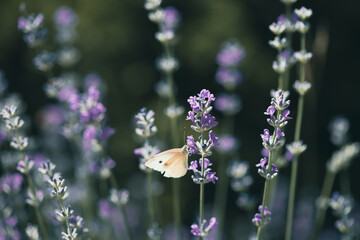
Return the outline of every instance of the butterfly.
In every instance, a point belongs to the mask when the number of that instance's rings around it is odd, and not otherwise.
[[[179,178],[185,175],[188,169],[188,156],[189,154],[187,145],[185,145],[181,148],[176,148],[164,151],[154,156],[145,162],[145,166],[157,171],[161,172],[165,177],[172,178]]]

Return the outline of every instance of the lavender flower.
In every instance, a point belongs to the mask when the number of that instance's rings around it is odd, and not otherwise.
[[[13,173],[15,174],[7,174],[3,175],[0,179],[0,192],[3,192],[7,194],[14,194],[19,192],[21,188],[23,183],[23,179],[22,175],[18,173]]]
[[[215,172],[211,172],[211,168],[208,167],[212,165],[212,163],[206,158],[204,158],[204,170],[202,173],[201,168],[199,171],[198,168],[200,165],[200,169],[202,165],[202,159],[199,159],[199,161],[193,161],[191,162],[189,167],[188,169],[193,171],[192,180],[193,178],[194,183],[200,184],[212,182],[214,184],[218,179],[215,174],[217,173]]]
[[[110,192],[109,200],[114,204],[119,206],[123,206],[126,205],[129,199],[129,195],[130,195],[129,191],[125,189],[115,190],[117,189],[111,189]]]
[[[146,108],[142,108],[139,113],[138,112],[135,116],[137,127],[135,130],[136,134],[144,138],[148,138],[148,137],[152,136],[157,133],[157,128],[154,124],[154,118],[155,112],[152,110],[147,111],[147,109]]]
[[[234,115],[238,113],[241,109],[242,105],[241,98],[234,94],[230,95],[231,94],[220,94],[217,98],[214,105],[216,110],[223,112],[226,115]]]
[[[352,198],[348,196],[343,196],[339,194],[341,193],[335,192],[334,192],[330,200],[329,201],[329,205],[330,207],[333,211],[334,215],[338,216],[339,217],[346,215],[348,215],[351,211],[353,207],[353,200]]]
[[[191,232],[194,236],[198,236],[205,237],[209,234],[210,231],[216,229],[218,222],[217,222],[215,217],[212,217],[207,224],[207,220],[204,219],[201,224],[200,226],[196,224],[191,225]]]
[[[258,164],[256,164],[256,167],[258,167],[258,173],[263,177],[267,179],[271,179],[278,175],[278,171],[277,167],[273,164],[271,164],[271,168],[269,165],[268,167],[268,161],[266,157],[262,158]]]
[[[163,19],[162,26],[164,29],[164,31],[174,31],[178,25],[181,20],[181,17],[179,11],[173,7],[167,7],[163,9]]]
[[[218,69],[215,78],[218,83],[222,85],[227,89],[231,90],[242,83],[243,79],[243,75],[242,74],[239,70],[235,69],[230,69],[221,67],[219,68]]]
[[[299,155],[305,151],[307,147],[301,140],[300,141],[294,142],[290,143],[292,144],[287,144],[286,146],[289,152],[293,155]]]
[[[296,80],[293,85],[293,87],[297,92],[297,93],[301,95],[305,95],[311,87],[311,83],[306,81],[302,82],[298,80]]]
[[[34,225],[28,224],[25,230],[26,234],[27,237],[31,240],[41,240],[40,235],[38,229],[38,227]]]
[[[264,226],[270,222],[272,213],[270,212],[266,206],[265,205],[264,211],[262,206],[261,204],[258,208],[259,213],[256,213],[252,221],[254,224],[256,226],[260,228]]]
[[[330,136],[331,141],[334,145],[339,146],[341,146],[347,142],[349,137],[348,135],[349,133],[350,124],[348,119],[343,116],[337,116],[333,118],[329,124],[328,129],[331,135]]]
[[[54,20],[57,27],[62,28],[70,28],[74,27],[78,24],[79,20],[78,17],[75,12],[71,8],[66,6],[62,6],[57,9],[54,14]]]
[[[217,62],[220,66],[227,67],[233,67],[241,63],[245,57],[246,55],[244,48],[234,39],[231,39],[223,44],[220,51],[217,56]]]
[[[18,29],[23,32],[23,36],[24,40],[28,45],[30,47],[37,47],[41,46],[44,42],[47,34],[47,29],[43,27],[44,17],[45,16],[41,13],[37,14],[31,14],[27,17],[21,16],[18,20]]]
[[[45,50],[44,50],[41,52],[34,58],[33,63],[35,67],[39,70],[43,72],[47,72],[47,71],[51,70],[54,65],[55,61],[57,57],[56,54],[50,52]]]
[[[224,153],[231,153],[239,149],[241,143],[240,142],[240,141],[230,134],[226,134],[219,137],[219,143],[217,147],[217,150]]]
[[[339,171],[348,167],[352,159],[359,155],[360,151],[360,143],[356,142],[354,143],[350,143],[345,145],[339,150],[334,153],[329,161],[328,161],[327,165],[327,169],[332,172],[335,173],[339,172]]]
[[[230,185],[231,183],[231,188],[236,192],[241,192],[245,191],[250,187],[253,182],[252,178],[249,174],[249,165],[248,163],[244,161],[240,161],[236,160],[231,163],[230,164],[227,169],[227,173],[231,180]]]
[[[215,183],[218,179],[215,172],[211,172],[211,168],[208,168],[213,164],[206,157],[212,155],[212,150],[218,143],[218,139],[211,129],[218,124],[210,113],[212,109],[211,103],[215,101],[214,95],[210,93],[210,91],[204,89],[196,96],[189,97],[188,102],[192,110],[188,112],[186,120],[190,120],[192,123],[191,128],[197,132],[202,133],[197,142],[193,136],[188,136],[187,141],[190,155],[197,153],[201,155],[201,159],[198,161],[192,161],[188,170],[193,170],[192,180],[193,178],[194,183],[200,184],[200,204],[199,225],[193,224],[191,227],[191,232],[193,235],[202,237],[207,235],[209,231],[217,226],[216,218],[211,218],[207,227],[205,226],[207,221],[203,219],[203,202],[204,184],[210,182]],[[204,139],[204,133],[209,130],[209,139]],[[200,164],[200,170],[198,168]]]

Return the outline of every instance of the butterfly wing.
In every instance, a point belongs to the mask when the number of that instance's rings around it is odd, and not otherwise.
[[[164,168],[164,176],[166,177],[179,178],[183,176],[187,173],[188,167],[188,155],[182,153],[175,156],[170,159],[169,160]]]
[[[186,174],[188,167],[188,156],[187,152],[183,152],[183,148],[175,148],[160,153],[156,155],[150,159],[145,162],[145,166],[146,166],[154,170],[161,172],[165,177],[169,177],[178,178],[183,176]]]

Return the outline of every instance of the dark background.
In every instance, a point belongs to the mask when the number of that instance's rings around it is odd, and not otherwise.
[[[137,159],[133,153],[133,149],[140,146],[133,134],[133,115],[144,106],[153,109],[157,112],[157,121],[162,137],[168,137],[168,124],[160,108],[164,105],[154,91],[154,84],[161,78],[153,63],[163,49],[154,37],[157,27],[149,21],[141,0],[106,0],[102,1],[88,0],[64,1],[48,0],[26,1],[28,12],[43,12],[46,18],[45,23],[49,30],[49,37],[53,31],[51,19],[55,9],[62,5],[70,6],[77,12],[80,18],[78,29],[80,37],[77,45],[83,56],[77,68],[82,75],[94,70],[102,76],[107,85],[106,106],[108,110],[110,125],[116,129],[116,135],[110,139],[109,153],[117,162],[116,174],[121,186],[129,187],[135,176],[140,176]],[[266,42],[274,37],[267,27],[285,10],[280,1],[250,0],[193,0],[189,1],[165,0],[163,6],[175,6],[182,14],[183,20],[178,32],[180,40],[174,52],[182,65],[175,75],[178,103],[185,106],[186,113],[189,109],[186,100],[189,96],[194,95],[204,88],[211,90],[215,95],[223,91],[222,87],[215,83],[214,76],[217,67],[214,59],[221,43],[230,38],[237,38],[246,49],[247,55],[241,67],[245,76],[245,82],[237,89],[243,101],[243,108],[236,118],[236,135],[241,139],[242,145],[240,152],[242,159],[250,162],[252,174],[255,181],[252,191],[261,197],[264,180],[258,176],[254,164],[260,160],[261,139],[259,135],[267,125],[265,116],[263,114],[270,102],[269,90],[277,87],[277,74],[273,72],[271,65],[276,53]],[[325,171],[325,165],[335,148],[329,141],[328,124],[332,117],[339,114],[346,116],[350,121],[351,141],[359,140],[360,127],[359,120],[360,60],[359,56],[360,24],[358,13],[360,2],[354,0],[340,1],[299,1],[294,6],[298,8],[303,5],[313,9],[314,14],[310,21],[312,26],[307,39],[307,47],[315,54],[308,67],[308,78],[313,87],[306,97],[302,136],[309,149],[301,156],[298,188],[300,192],[310,196],[318,196]],[[49,102],[44,94],[42,86],[47,79],[31,65],[35,52],[27,47],[23,41],[21,33],[17,29],[18,8],[19,2],[11,0],[1,0],[0,5],[0,69],[4,70],[9,83],[10,91],[19,92],[28,105],[27,113],[35,119],[37,111]],[[183,179],[183,207],[189,209],[184,215],[184,221],[188,226],[195,218],[198,199],[198,188],[191,182],[190,173]],[[358,158],[350,168],[354,197],[360,201],[360,191],[357,185],[360,179],[357,173],[360,166]],[[243,213],[234,205],[236,195],[231,193],[228,205],[229,218]],[[171,208],[171,187],[165,179],[166,186],[163,206]],[[291,121],[286,133],[289,140],[293,138],[295,121]],[[207,187],[206,201],[213,202],[213,186]],[[295,116],[297,95],[292,90],[292,115]],[[220,125],[214,130],[220,132],[222,121],[221,113],[215,112]],[[282,171],[283,181],[287,181],[290,168]],[[50,38],[46,49],[55,49]],[[170,210],[163,221],[171,221]],[[293,72],[292,81],[296,78],[296,68]],[[182,117],[181,126],[188,125]],[[295,39],[294,49],[298,49],[298,43]],[[330,227],[334,222],[328,221]],[[34,135],[38,130],[34,127]]]

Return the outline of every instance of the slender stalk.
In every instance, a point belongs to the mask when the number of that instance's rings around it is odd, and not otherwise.
[[[180,186],[180,182],[175,179],[174,178],[172,182],[173,192],[173,211],[175,226],[176,238],[177,240],[181,240],[182,238],[181,225],[181,219]],[[174,82],[172,73],[167,72],[166,74],[165,72],[165,77],[170,90],[169,101],[169,106],[174,106],[175,108],[175,93]],[[179,141],[177,127],[178,125],[177,116],[170,118],[171,131],[172,143],[174,147],[179,147]],[[165,55],[168,59],[169,58],[171,57],[171,49],[169,44],[163,44]]]
[[[286,90],[288,90],[290,75],[290,68],[288,68],[285,72],[284,76],[284,80],[282,86],[281,84],[281,89],[285,91]],[[291,50],[292,46],[292,33],[288,31],[286,31],[286,38],[288,42],[287,51]],[[291,4],[286,4],[286,10],[285,8],[286,13],[286,17],[289,22],[291,19],[291,15],[292,9]]]
[[[199,226],[201,229],[202,230],[201,226],[202,226],[203,217],[203,213],[204,197],[204,183],[200,183],[200,192],[199,209]],[[202,154],[201,174],[201,176],[204,176],[204,157]],[[201,144],[203,144],[203,137],[204,135],[202,131],[201,136]],[[200,236],[200,240],[203,240],[203,236]]]
[[[285,240],[290,240],[291,238],[292,227],[293,217],[293,213],[295,197],[297,177],[298,167],[298,160],[299,156],[298,155],[293,159],[292,165],[290,185],[288,205],[287,220],[286,225]],[[296,142],[300,140],[301,127],[302,123],[303,114],[304,106],[304,95],[300,94],[298,99],[297,116],[295,130],[294,141]],[[305,81],[305,63],[300,63],[300,81],[303,82]],[[304,32],[301,36],[301,50],[305,52],[305,35]]]
[[[223,230],[224,226],[224,222],[226,210],[226,205],[228,192],[229,178],[226,173],[226,169],[228,161],[227,162],[228,156],[224,156],[220,159],[219,164],[219,171],[218,169],[219,176],[218,185],[216,186],[215,195],[215,215],[219,223],[217,228],[216,235],[217,235],[215,239],[222,239]]]
[[[217,235],[215,239],[222,239],[226,209],[226,205],[229,185],[229,178],[226,173],[226,169],[228,164],[228,160],[230,156],[226,155],[222,155],[222,157],[219,161],[219,167],[218,171],[219,177],[218,184],[216,185],[214,206],[215,206],[214,212],[219,224],[217,228],[216,235]],[[230,116],[226,118],[226,123],[225,125],[227,133],[234,133],[234,124],[235,120],[234,116]]]
[[[120,210],[122,214],[122,217],[124,222],[126,235],[128,240],[132,240],[133,239],[130,231],[130,227],[129,225],[128,218],[125,207],[124,206],[120,206]]]
[[[336,174],[334,172],[327,170],[324,181],[321,194],[319,199],[319,203],[316,215],[315,230],[315,231],[312,238],[313,240],[317,240],[320,234],[320,232],[323,226],[326,215],[327,205],[328,200],[330,196],[333,186]]]
[[[121,205],[120,208],[120,212],[121,210],[123,220],[125,227],[126,235],[128,240],[132,240],[133,239],[132,236],[129,223],[128,218],[126,211],[125,206]],[[113,173],[111,173],[110,178],[110,183],[112,188],[118,189],[118,185],[115,178]],[[151,179],[150,177],[150,181],[151,183]],[[149,174],[151,174],[150,172]],[[152,193],[151,194],[152,196]]]
[[[70,219],[66,218],[65,221],[66,228],[69,235],[71,232],[71,230],[69,220]],[[65,207],[62,199],[60,198],[59,197],[59,201],[61,208],[61,209],[65,209]]]
[[[152,186],[152,174],[153,173],[149,172],[147,174],[147,185],[148,189],[147,193],[148,201],[148,206],[150,221],[150,222],[152,226],[155,222],[154,207],[153,199]]]
[[[264,188],[263,198],[262,203],[262,208],[261,215],[263,220],[264,214],[265,206],[269,206],[269,203],[271,199],[271,193],[270,189],[271,179],[267,179],[266,177]],[[261,240],[263,235],[263,227],[258,227],[257,236],[257,240]],[[273,154],[273,150],[270,150],[269,154],[268,165],[268,169],[272,168],[271,167],[271,162]],[[272,138],[275,138],[275,133],[273,135],[274,137]]]
[[[33,206],[36,213],[35,214],[39,227],[44,239],[48,239],[48,235],[49,236],[47,231],[42,217],[38,205]],[[29,187],[30,191],[33,196],[36,196],[36,193],[34,185],[30,176],[29,172],[26,172],[25,174]],[[25,157],[24,153],[22,152],[20,152],[20,156],[22,161],[24,161]],[[16,134],[18,138],[18,131]]]

